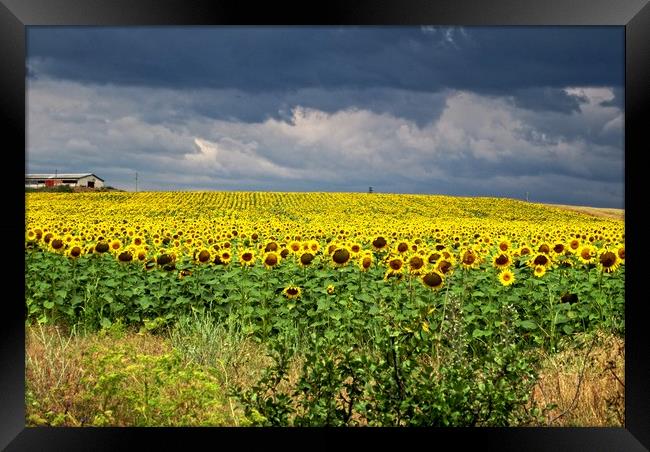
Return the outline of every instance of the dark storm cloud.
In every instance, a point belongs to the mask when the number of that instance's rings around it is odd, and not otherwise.
[[[586,86],[623,86],[623,28],[599,27],[475,28],[466,29],[399,27],[327,28],[323,27],[196,27],[174,28],[69,28],[29,27],[28,32],[28,50],[30,71],[37,74],[89,83],[170,87],[235,89],[252,93],[274,91],[284,92],[304,88],[336,89],[387,88],[429,92],[449,88],[496,94],[514,93],[520,105],[533,108],[574,109],[576,100],[562,96],[560,91],[549,89],[575,85]]]

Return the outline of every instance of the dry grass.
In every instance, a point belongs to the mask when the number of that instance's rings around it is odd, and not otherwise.
[[[602,218],[606,218],[618,220],[624,220],[625,213],[624,209],[606,208],[602,208],[583,206],[562,205],[558,204],[545,204],[545,205],[562,209],[569,210],[580,213]]]
[[[540,379],[533,392],[533,400],[541,406],[553,403],[557,407],[547,412],[545,425],[567,427],[581,426],[600,427],[624,427],[624,402],[625,380],[624,365],[625,355],[623,338],[601,334],[595,340],[578,349],[571,348],[552,356],[547,356],[540,374]]]
[[[81,382],[86,373],[85,364],[90,359],[94,358],[95,350],[110,347],[116,348],[130,345],[134,346],[144,355],[159,356],[172,350],[170,345],[162,338],[147,334],[127,333],[119,336],[104,334],[81,335],[61,327],[36,325],[26,328],[26,386],[27,398],[26,415],[28,422],[41,425],[46,414],[51,421],[52,416],[58,417],[57,424],[76,426],[83,422],[74,416],[75,406],[79,401],[79,395],[82,390]]]

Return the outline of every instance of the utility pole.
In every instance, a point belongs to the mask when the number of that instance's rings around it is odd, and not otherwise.
[[[138,190],[138,174],[136,171],[135,176],[135,191],[137,194]]]
[[[373,193],[373,189],[372,186],[370,186],[368,192],[369,193]]]

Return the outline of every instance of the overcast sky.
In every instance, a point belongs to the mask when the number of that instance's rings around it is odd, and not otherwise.
[[[527,191],[531,201],[613,207],[624,207],[623,89],[624,85],[624,27],[530,27],[458,28],[424,27],[141,27],[135,28],[27,27],[27,168],[29,172],[93,172],[115,187],[133,191],[137,170],[140,190],[367,191],[370,185],[377,192],[422,193],[525,198]]]

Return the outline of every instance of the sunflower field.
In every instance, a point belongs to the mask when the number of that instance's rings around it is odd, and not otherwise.
[[[118,323],[160,335],[170,330],[182,319],[205,317],[262,345],[271,362],[257,381],[246,387],[229,387],[248,425],[388,425],[485,426],[529,425],[544,409],[530,406],[530,393],[536,379],[538,350],[552,353],[576,336],[598,331],[624,336],[625,268],[624,222],[511,199],[379,194],[234,192],[172,192],[138,193],[110,192],[102,193],[26,193],[25,272],[27,324],[79,326],[90,332],[104,330]],[[290,363],[299,356],[300,367],[288,385]]]

